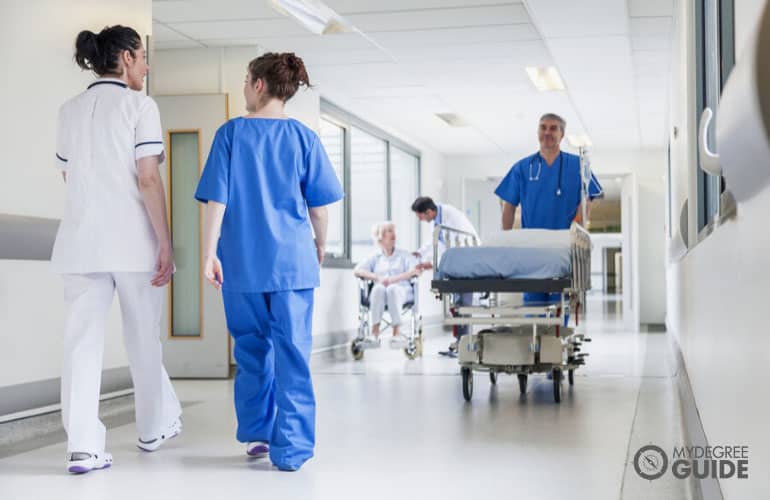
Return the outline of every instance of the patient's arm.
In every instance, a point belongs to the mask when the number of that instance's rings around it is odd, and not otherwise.
[[[385,280],[389,284],[396,283],[402,281],[408,280],[421,274],[421,270],[419,267],[415,267],[415,268],[395,276],[390,277]]]
[[[354,275],[359,278],[370,280],[376,282],[379,280],[379,277],[375,274],[364,269],[360,269],[356,268],[355,270],[354,268]]]
[[[503,202],[502,221],[502,230],[512,230],[515,220],[516,206],[511,204],[507,202]]]

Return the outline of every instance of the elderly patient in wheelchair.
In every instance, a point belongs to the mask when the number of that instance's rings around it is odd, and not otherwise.
[[[358,264],[354,270],[355,276],[362,280],[362,306],[365,310],[367,305],[371,312],[371,338],[366,335],[364,341],[378,345],[384,313],[386,308],[391,318],[389,325],[392,329],[391,347],[400,348],[408,342],[401,333],[402,311],[406,305],[413,305],[415,300],[416,277],[420,275],[417,259],[408,251],[396,247],[396,232],[393,222],[381,222],[372,228],[372,237],[379,250]],[[373,347],[376,345],[367,345],[364,347]]]

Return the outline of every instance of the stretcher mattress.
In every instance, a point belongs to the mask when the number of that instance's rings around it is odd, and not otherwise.
[[[484,247],[457,247],[448,249],[442,256],[435,279],[547,279],[569,277],[571,272],[571,252],[569,231],[529,230],[503,231],[487,239]]]

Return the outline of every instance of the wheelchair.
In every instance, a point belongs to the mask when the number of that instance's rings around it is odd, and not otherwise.
[[[413,360],[423,355],[423,331],[422,318],[419,312],[419,280],[415,277],[409,281],[412,292],[412,299],[404,303],[402,310],[402,335],[406,340],[406,345],[403,350],[408,359]],[[359,324],[356,337],[351,341],[350,347],[352,356],[357,361],[363,359],[366,349],[379,347],[379,342],[372,346],[370,335],[371,331],[370,324],[370,295],[374,285],[374,281],[358,278],[359,286]],[[391,322],[383,315],[384,327],[380,329],[380,339],[387,330],[392,327]],[[409,322],[405,321],[408,314]],[[384,309],[387,313],[387,303]],[[408,331],[404,326],[409,325]]]

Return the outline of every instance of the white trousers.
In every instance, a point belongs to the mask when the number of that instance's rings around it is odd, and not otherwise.
[[[382,319],[386,304],[391,318],[391,324],[398,327],[401,323],[401,310],[409,295],[411,295],[411,291],[402,285],[396,284],[390,285],[386,287],[378,283],[373,286],[370,295],[370,307],[372,315],[372,324],[376,325],[380,323]]]
[[[181,407],[162,362],[162,350],[159,336],[162,304],[165,288],[153,287],[150,283],[152,273],[100,273],[63,275],[67,314],[65,330],[61,399],[63,422],[68,438],[68,452],[103,453],[105,448],[105,427],[98,417],[104,341],[107,317],[117,289],[122,315],[123,337],[134,387],[136,423],[139,438],[146,440],[155,439],[181,415]]]

